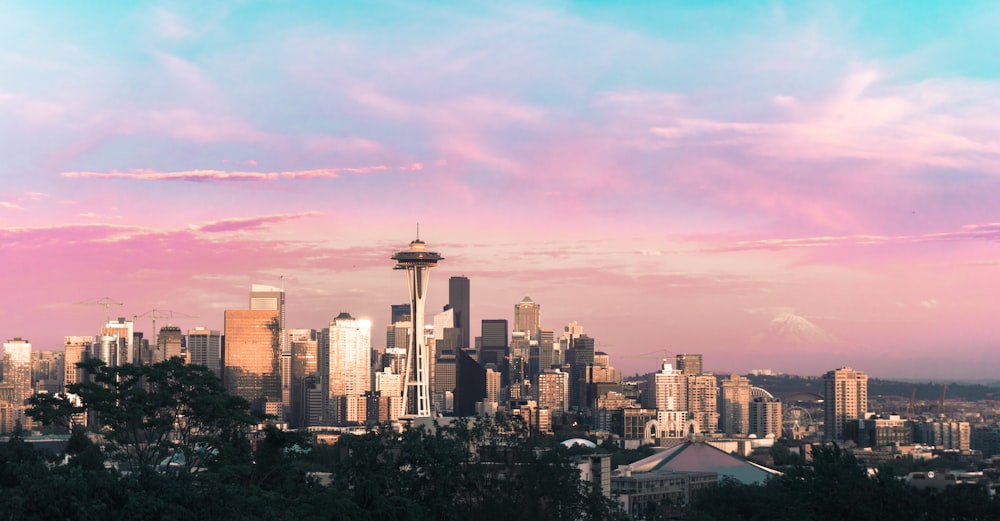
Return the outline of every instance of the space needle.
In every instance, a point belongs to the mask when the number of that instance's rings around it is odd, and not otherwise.
[[[407,346],[406,363],[403,391],[403,417],[431,417],[429,384],[430,362],[424,343],[424,308],[430,269],[443,259],[437,252],[427,251],[425,243],[419,239],[419,227],[417,237],[409,246],[409,250],[395,252],[390,258],[396,261],[395,270],[406,270],[409,291],[412,325],[410,339]],[[412,386],[415,399],[411,408],[410,392]]]

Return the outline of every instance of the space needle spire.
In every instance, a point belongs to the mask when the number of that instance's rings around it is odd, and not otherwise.
[[[410,243],[408,250],[394,252],[390,259],[397,261],[393,269],[406,270],[409,292],[412,323],[412,331],[407,347],[403,394],[404,417],[431,417],[430,404],[430,362],[424,342],[424,309],[429,277],[429,270],[443,259],[437,252],[427,251],[425,243],[419,239],[419,234],[416,239]]]

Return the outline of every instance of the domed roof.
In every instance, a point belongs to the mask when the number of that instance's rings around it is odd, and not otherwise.
[[[573,438],[561,442],[562,445],[568,448],[571,448],[576,445],[580,445],[587,448],[595,448],[598,446],[593,442],[585,439],[577,438]]]

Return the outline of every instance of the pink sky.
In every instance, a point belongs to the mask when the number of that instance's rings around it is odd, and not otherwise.
[[[406,301],[406,284],[388,257],[413,239],[416,222],[427,245],[447,258],[432,274],[430,308],[445,304],[447,277],[462,274],[472,279],[473,319],[512,318],[514,304],[527,294],[542,306],[543,325],[558,330],[575,319],[627,374],[654,370],[663,353],[703,352],[708,370],[743,372],[755,368],[814,375],[843,365],[891,377],[997,378],[1000,331],[994,326],[1000,283],[1000,79],[978,55],[974,10],[898,21],[916,37],[876,31],[888,13],[833,4],[809,12],[780,7],[699,9],[696,4],[649,12],[587,5],[514,5],[487,12],[416,5],[349,9],[318,5],[287,13],[259,4],[110,10],[101,21],[41,9],[0,5],[0,69],[14,72],[0,76],[0,291],[8,297],[0,315],[0,337],[25,337],[40,349],[57,349],[64,335],[96,334],[104,309],[75,302],[107,296],[126,304],[111,313],[129,317],[160,308],[198,317],[173,320],[180,326],[222,328],[223,310],[244,308],[251,283],[285,284],[289,327],[321,328],[343,310],[385,326],[391,304]],[[795,342],[769,334],[775,317],[800,317],[817,328],[814,342]],[[126,28],[113,40],[91,27],[110,19]],[[919,31],[932,21],[945,24],[932,38]]]

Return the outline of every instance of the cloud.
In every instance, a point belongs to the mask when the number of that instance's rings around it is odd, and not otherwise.
[[[192,227],[200,231],[213,233],[251,230],[258,229],[268,224],[280,223],[307,217],[311,217],[323,215],[321,212],[304,212],[304,213],[269,215],[249,218],[236,218],[224,219]]]
[[[17,210],[23,210],[23,207],[17,204],[9,202],[1,201],[0,202],[0,208],[3,208]]]
[[[730,246],[722,246],[718,251],[768,250],[775,251],[793,249],[816,248],[829,247],[845,245],[876,245],[900,243],[920,243],[974,240],[1000,241],[1000,223],[987,223],[983,224],[964,225],[958,230],[950,232],[941,232],[910,235],[867,235],[863,234],[836,236],[824,236],[781,239],[763,239],[737,242]]]
[[[927,299],[919,302],[919,306],[923,308],[928,310],[936,308],[941,304],[937,299],[931,298],[932,299]]]
[[[62,177],[78,179],[82,178],[101,179],[121,179],[147,181],[227,182],[232,181],[272,181],[280,179],[296,180],[318,178],[338,178],[343,173],[366,174],[390,170],[386,165],[372,165],[374,166],[326,168],[290,171],[255,172],[251,171],[195,170],[168,172],[161,172],[145,169],[133,169],[125,172],[114,170],[107,172],[79,171],[68,171],[59,173]],[[398,167],[399,170],[415,171],[424,169],[422,162]]]

